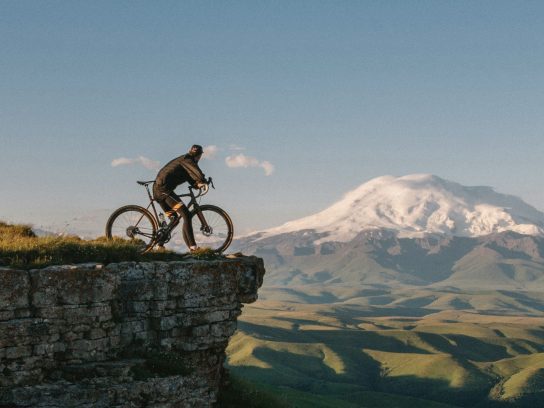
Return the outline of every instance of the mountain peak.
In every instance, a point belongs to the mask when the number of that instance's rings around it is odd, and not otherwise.
[[[413,174],[400,177],[387,175],[370,180],[344,195],[342,199],[323,211],[298,220],[291,221],[281,226],[264,231],[262,237],[304,230],[314,230],[327,236],[319,241],[334,241],[345,242],[351,240],[362,231],[376,229],[386,229],[397,231],[401,237],[418,237],[431,234],[474,237],[506,231],[511,231],[531,235],[544,235],[544,214],[515,196],[498,193],[488,186],[466,186],[429,174]]]

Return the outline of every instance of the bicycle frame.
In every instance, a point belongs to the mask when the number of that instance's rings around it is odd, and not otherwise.
[[[138,237],[145,245],[145,252],[152,250],[155,245],[163,246],[172,239],[171,232],[181,223],[184,230],[183,239],[190,248],[193,240],[190,234],[191,227],[197,235],[196,239],[199,243],[210,245],[214,251],[223,251],[230,245],[233,235],[233,224],[228,214],[222,209],[213,205],[199,203],[201,197],[209,192],[209,186],[215,188],[210,176],[199,189],[189,186],[188,193],[182,194],[170,193],[173,199],[181,204],[183,199],[187,200],[186,207],[182,208],[182,217],[167,219],[163,218],[161,207],[157,207],[155,202],[162,204],[162,200],[156,200],[150,187],[156,181],[137,181],[137,184],[145,187],[149,202],[145,207],[141,205],[126,205],[115,210],[109,218],[106,224],[106,237],[111,238],[133,239]],[[164,208],[169,211],[169,206]],[[177,206],[172,202],[172,206]]]
[[[207,227],[207,223],[199,209],[200,208],[196,199],[203,195],[201,192],[199,194],[195,195],[193,191],[193,187],[189,186],[189,193],[185,194],[177,195],[178,198],[187,197],[192,197],[187,205],[187,207],[190,211],[191,207],[196,213],[199,219],[204,226]],[[146,189],[148,197],[150,202],[146,208],[149,212],[151,207],[152,208],[154,216],[158,223],[159,216],[156,208],[154,204],[157,200],[153,198],[148,185],[154,182],[146,182],[144,185]]]
[[[153,210],[153,213],[156,220],[158,221],[159,219],[157,211],[155,206],[154,203],[156,200],[153,198],[149,189],[149,183],[144,184],[144,185],[146,189],[150,202],[146,208],[149,212],[150,206]]]

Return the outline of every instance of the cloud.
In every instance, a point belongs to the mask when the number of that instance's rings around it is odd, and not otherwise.
[[[243,154],[228,156],[225,160],[227,166],[232,168],[243,167],[247,168],[248,167],[258,167],[260,163],[259,160],[253,157],[247,156]]]
[[[242,151],[247,149],[244,147],[239,146],[235,144],[231,144],[229,147],[230,150],[237,151]]]
[[[204,146],[203,149],[204,152],[202,158],[205,159],[211,160],[215,158],[219,150],[220,150],[218,146],[214,145],[207,145],[209,146]]]
[[[241,167],[245,168],[252,167],[259,167],[263,168],[266,176],[270,176],[274,171],[274,165],[268,161],[260,161],[256,158],[245,155],[241,153],[240,154],[228,156],[225,160],[226,165],[231,168],[237,168]]]
[[[274,172],[275,168],[273,164],[268,161],[263,161],[260,163],[260,167],[261,167],[264,169],[266,177],[267,176],[269,176]]]
[[[113,167],[128,165],[140,165],[148,169],[153,170],[159,170],[160,166],[160,162],[152,160],[146,157],[142,156],[138,156],[137,158],[127,158],[123,157],[112,160],[111,165]]]

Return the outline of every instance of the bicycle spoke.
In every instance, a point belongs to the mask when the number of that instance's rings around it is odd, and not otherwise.
[[[194,214],[191,220],[192,221],[195,240],[198,246],[210,248],[218,251],[222,251],[229,245],[232,238],[232,225],[229,217],[220,208],[213,206],[202,206],[200,209],[200,214]]]
[[[153,243],[157,228],[156,223],[148,211],[141,207],[137,206],[127,206],[121,208],[114,212],[108,221],[106,229],[106,234],[108,238],[114,238],[128,240],[141,241],[145,249],[149,248]]]

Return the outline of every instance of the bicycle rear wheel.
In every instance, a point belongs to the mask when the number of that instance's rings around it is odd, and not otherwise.
[[[192,211],[190,221],[192,224],[196,245],[203,248],[209,248],[216,252],[222,252],[226,250],[232,241],[233,235],[233,224],[231,218],[225,211],[218,207],[213,205],[203,205],[199,207],[199,211]]]
[[[119,239],[140,241],[142,253],[148,252],[154,246],[156,234],[158,227],[157,221],[147,209],[136,205],[129,205],[117,209],[109,218],[106,225],[106,237],[109,239]]]

